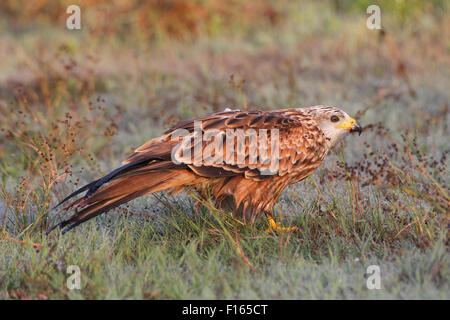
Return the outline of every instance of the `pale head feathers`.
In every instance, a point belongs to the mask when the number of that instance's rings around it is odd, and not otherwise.
[[[296,109],[300,112],[308,116],[314,120],[326,138],[328,148],[332,148],[341,139],[348,133],[354,131],[361,132],[361,128],[359,124],[345,112],[335,107],[319,105],[320,106],[314,106]]]

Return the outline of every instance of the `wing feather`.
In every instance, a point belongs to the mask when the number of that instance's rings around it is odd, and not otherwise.
[[[234,110],[222,112],[181,122],[168,130],[163,136],[151,140],[138,148],[123,163],[129,163],[146,159],[158,158],[170,161],[172,149],[182,142],[183,137],[172,138],[177,129],[187,130],[188,137],[184,146],[177,151],[177,160],[186,165],[195,173],[204,177],[242,176],[253,180],[264,180],[275,156],[278,163],[278,169],[275,174],[281,176],[289,175],[297,170],[301,171],[302,165],[320,164],[326,152],[325,140],[316,123],[306,115],[298,112],[298,109],[284,109],[267,112],[261,111],[246,111]],[[272,138],[272,130],[277,128],[279,136],[279,151],[278,155],[273,155],[270,144],[264,146],[258,141],[258,160],[255,164],[254,157],[255,148],[254,141],[250,142],[250,138],[244,136],[241,155],[244,161],[238,161],[237,154],[227,153],[227,130],[233,132],[236,136],[231,145],[235,151],[239,146],[237,137],[243,138],[242,134],[251,129],[255,130],[259,139],[259,130],[267,130],[268,144]],[[222,134],[217,135],[209,141],[195,138],[199,132],[195,130],[196,122],[201,123],[201,134],[213,129]],[[212,143],[220,143],[214,139],[222,139],[222,155],[212,148]],[[196,148],[201,148],[200,157],[195,158],[196,154]],[[263,159],[262,153],[267,153],[267,158]],[[232,154],[232,158],[226,158],[228,154]]]

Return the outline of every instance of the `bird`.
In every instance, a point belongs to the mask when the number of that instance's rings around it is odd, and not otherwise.
[[[67,212],[74,211],[71,216],[48,230],[46,235],[59,226],[63,234],[93,218],[140,196],[165,191],[175,194],[183,190],[191,190],[204,198],[210,196],[219,209],[240,217],[244,223],[254,223],[259,216],[265,215],[269,226],[267,230],[272,232],[297,231],[296,227],[284,227],[274,219],[273,209],[283,191],[287,186],[301,181],[312,174],[324,161],[325,156],[347,133],[362,132],[362,126],[344,111],[332,106],[317,105],[303,108],[290,108],[266,111],[227,110],[180,122],[159,136],[148,141],[139,147],[123,161],[122,165],[108,174],[83,186],[66,197],[55,207]],[[85,194],[77,199],[72,199],[84,192]]]

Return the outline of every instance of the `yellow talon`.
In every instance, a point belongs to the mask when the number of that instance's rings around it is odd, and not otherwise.
[[[285,232],[297,232],[299,228],[295,227],[282,227],[281,224],[276,222],[271,214],[266,214],[266,217],[269,224],[269,228],[265,231],[268,232],[278,231]]]

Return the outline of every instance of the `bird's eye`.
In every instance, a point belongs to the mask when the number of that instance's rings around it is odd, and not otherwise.
[[[331,116],[330,120],[333,122],[338,122],[339,121],[339,117],[335,115]]]

